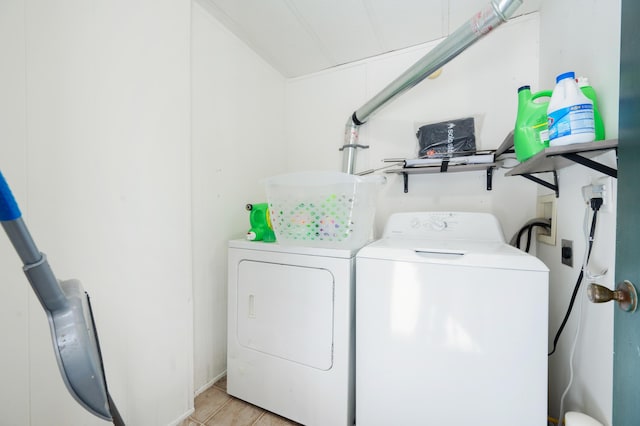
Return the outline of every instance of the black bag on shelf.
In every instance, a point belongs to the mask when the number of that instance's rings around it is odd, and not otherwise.
[[[472,153],[476,151],[475,136],[475,126],[473,117],[459,119],[421,126],[416,133],[419,143],[419,148],[418,157],[425,158],[443,158]]]

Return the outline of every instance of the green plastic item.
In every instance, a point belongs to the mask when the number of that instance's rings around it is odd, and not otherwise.
[[[530,86],[526,85],[518,88],[518,109],[514,133],[514,146],[517,160],[521,162],[525,161],[531,157],[549,146],[549,137],[547,117],[547,108],[549,101],[544,101],[540,98],[550,98],[553,91],[541,91],[534,94],[531,93]]]
[[[250,222],[251,228],[247,233],[246,238],[251,241],[276,242],[276,237],[271,225],[268,203],[260,203],[258,204],[247,204],[246,208],[250,213]]]
[[[599,110],[596,93],[592,86],[590,85],[587,77],[578,77],[577,82],[583,94],[589,98],[593,102],[594,112],[594,125],[595,129],[596,141],[605,139],[605,132],[603,120]]]

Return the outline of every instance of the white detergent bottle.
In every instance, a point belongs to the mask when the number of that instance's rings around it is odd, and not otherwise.
[[[557,76],[555,86],[547,109],[549,133],[549,146],[556,146],[595,141],[595,128],[593,102],[583,94],[576,82],[574,72],[567,72]]]

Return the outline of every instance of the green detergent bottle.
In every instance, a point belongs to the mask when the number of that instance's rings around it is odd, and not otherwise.
[[[260,203],[258,204],[247,204],[246,208],[250,213],[250,222],[251,228],[247,233],[246,238],[250,241],[276,242],[276,237],[274,231],[271,225],[270,215],[268,205],[268,203]]]
[[[595,139],[596,141],[605,139],[605,134],[604,125],[598,106],[597,97],[594,89],[589,83],[588,77],[577,77],[577,83],[581,90],[583,94],[589,98],[593,102],[594,114]]]
[[[540,100],[543,98],[550,98],[553,91],[541,91],[534,94],[531,93],[530,86],[526,85],[518,88],[518,109],[514,133],[514,146],[517,160],[522,162],[528,159],[540,151],[549,146],[549,137],[547,115],[547,108],[549,101]]]

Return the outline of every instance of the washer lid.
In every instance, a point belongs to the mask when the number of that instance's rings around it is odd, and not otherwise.
[[[380,260],[438,264],[486,268],[540,271],[548,271],[548,269],[539,259],[505,243],[485,241],[442,241],[386,238],[375,242],[361,249],[357,255],[357,259],[376,259]]]

